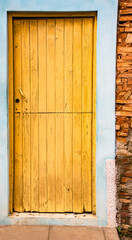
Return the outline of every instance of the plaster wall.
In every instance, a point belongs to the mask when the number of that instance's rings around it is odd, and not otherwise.
[[[115,227],[116,225],[116,203],[115,205],[116,201],[116,171],[115,162],[114,160],[112,161],[108,159],[106,162],[106,167],[107,183],[107,223],[109,227]]]
[[[59,0],[9,0],[0,0],[0,27],[1,31],[0,38],[0,112],[0,130],[1,134],[0,141],[0,224],[16,224],[19,220],[8,217],[9,189],[9,178],[8,174],[9,164],[8,148],[9,150],[8,133],[8,79],[7,56],[8,51],[7,46],[7,12],[10,11],[84,11],[97,11],[97,87],[96,92],[97,96],[96,105],[97,117],[96,126],[96,205],[97,203],[96,219],[87,219],[84,225],[107,225],[107,195],[106,172],[106,160],[109,159],[113,162],[115,157],[115,71],[116,49],[116,36],[117,10],[118,0],[69,0],[65,1]],[[47,222],[55,225],[55,220],[51,219]],[[57,220],[56,224],[65,224],[61,220]],[[80,224],[81,226],[81,223],[73,221],[71,225]],[[41,224],[46,224],[46,219],[42,219]],[[39,220],[35,220],[36,225]]]

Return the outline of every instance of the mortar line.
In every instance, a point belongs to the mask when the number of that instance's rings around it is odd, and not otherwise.
[[[102,226],[102,231],[104,236],[104,240],[106,240],[104,229]]]
[[[52,226],[49,225],[48,238],[48,240],[50,239],[50,227]]]

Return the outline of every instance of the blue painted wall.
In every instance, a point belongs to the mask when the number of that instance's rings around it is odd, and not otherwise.
[[[97,169],[96,173],[97,179],[97,217],[96,221],[91,220],[92,225],[107,225],[107,209],[106,186],[106,159],[115,159],[115,71],[116,49],[116,34],[117,12],[117,6],[118,0],[68,0],[64,1],[60,0],[0,0],[0,73],[0,213],[1,223],[7,222],[12,225],[13,220],[7,218],[8,214],[9,190],[8,181],[9,181],[8,170],[9,165],[8,146],[8,100],[7,89],[8,89],[7,72],[7,11],[98,11],[97,26],[97,133],[96,142],[97,146],[96,157],[96,163]]]

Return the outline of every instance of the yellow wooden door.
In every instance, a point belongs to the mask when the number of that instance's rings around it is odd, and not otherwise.
[[[93,63],[93,17],[75,18],[70,18],[18,18],[13,20],[14,48],[14,100],[15,104],[14,111],[14,152],[14,211],[22,212],[25,211],[48,212],[74,212],[79,213],[92,211],[91,153],[92,143],[92,134],[91,130],[92,116],[92,93]]]

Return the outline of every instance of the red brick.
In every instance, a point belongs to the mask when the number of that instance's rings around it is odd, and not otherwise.
[[[122,177],[121,179],[122,183],[125,183],[129,180],[131,179],[127,177]]]
[[[132,117],[132,111],[130,112],[119,111],[115,113],[117,114],[115,115],[120,116],[128,116]]]
[[[124,219],[126,217],[130,217],[130,213],[128,212],[121,212],[121,215]]]
[[[132,179],[132,172],[128,171],[127,173],[126,171],[124,175],[128,177],[131,177]]]
[[[131,200],[129,199],[122,199],[122,198],[118,200],[122,203],[130,203]]]
[[[132,16],[130,15],[131,16],[128,15],[126,16],[121,16],[119,17],[119,21],[132,21]]]
[[[128,103],[132,104],[132,100],[126,100],[122,99],[118,99],[117,98],[116,103],[124,104],[128,104]]]
[[[122,224],[123,229],[128,229],[130,226],[131,225]],[[128,240],[130,240],[129,238]],[[127,240],[127,239],[126,238],[126,240]]]
[[[132,110],[132,105],[125,105],[121,108],[123,109],[121,110],[130,111]]]
[[[125,7],[132,7],[132,2],[127,2],[124,0],[123,1],[119,1],[119,6],[122,7],[120,6]]]
[[[122,205],[122,210],[127,210],[128,212],[128,206],[130,205],[124,205],[123,207]]]
[[[116,125],[116,130],[120,130],[120,125]]]
[[[125,32],[132,32],[132,28],[126,27],[125,28]]]
[[[128,196],[128,193],[124,192],[120,192],[120,196]]]
[[[126,8],[128,9],[124,9],[119,11],[120,15],[128,15],[132,13],[132,9],[130,8]]]
[[[119,131],[117,134],[117,136],[126,137],[128,134],[123,131]]]
[[[119,46],[118,48],[117,46],[117,53],[130,53],[128,52],[132,53],[132,47],[123,47]]]
[[[119,139],[119,137],[116,139],[118,143],[119,142],[127,143],[127,139],[126,138],[122,138],[120,137]]]
[[[132,43],[132,33],[128,33],[130,34],[127,34],[126,41],[128,43]]]

